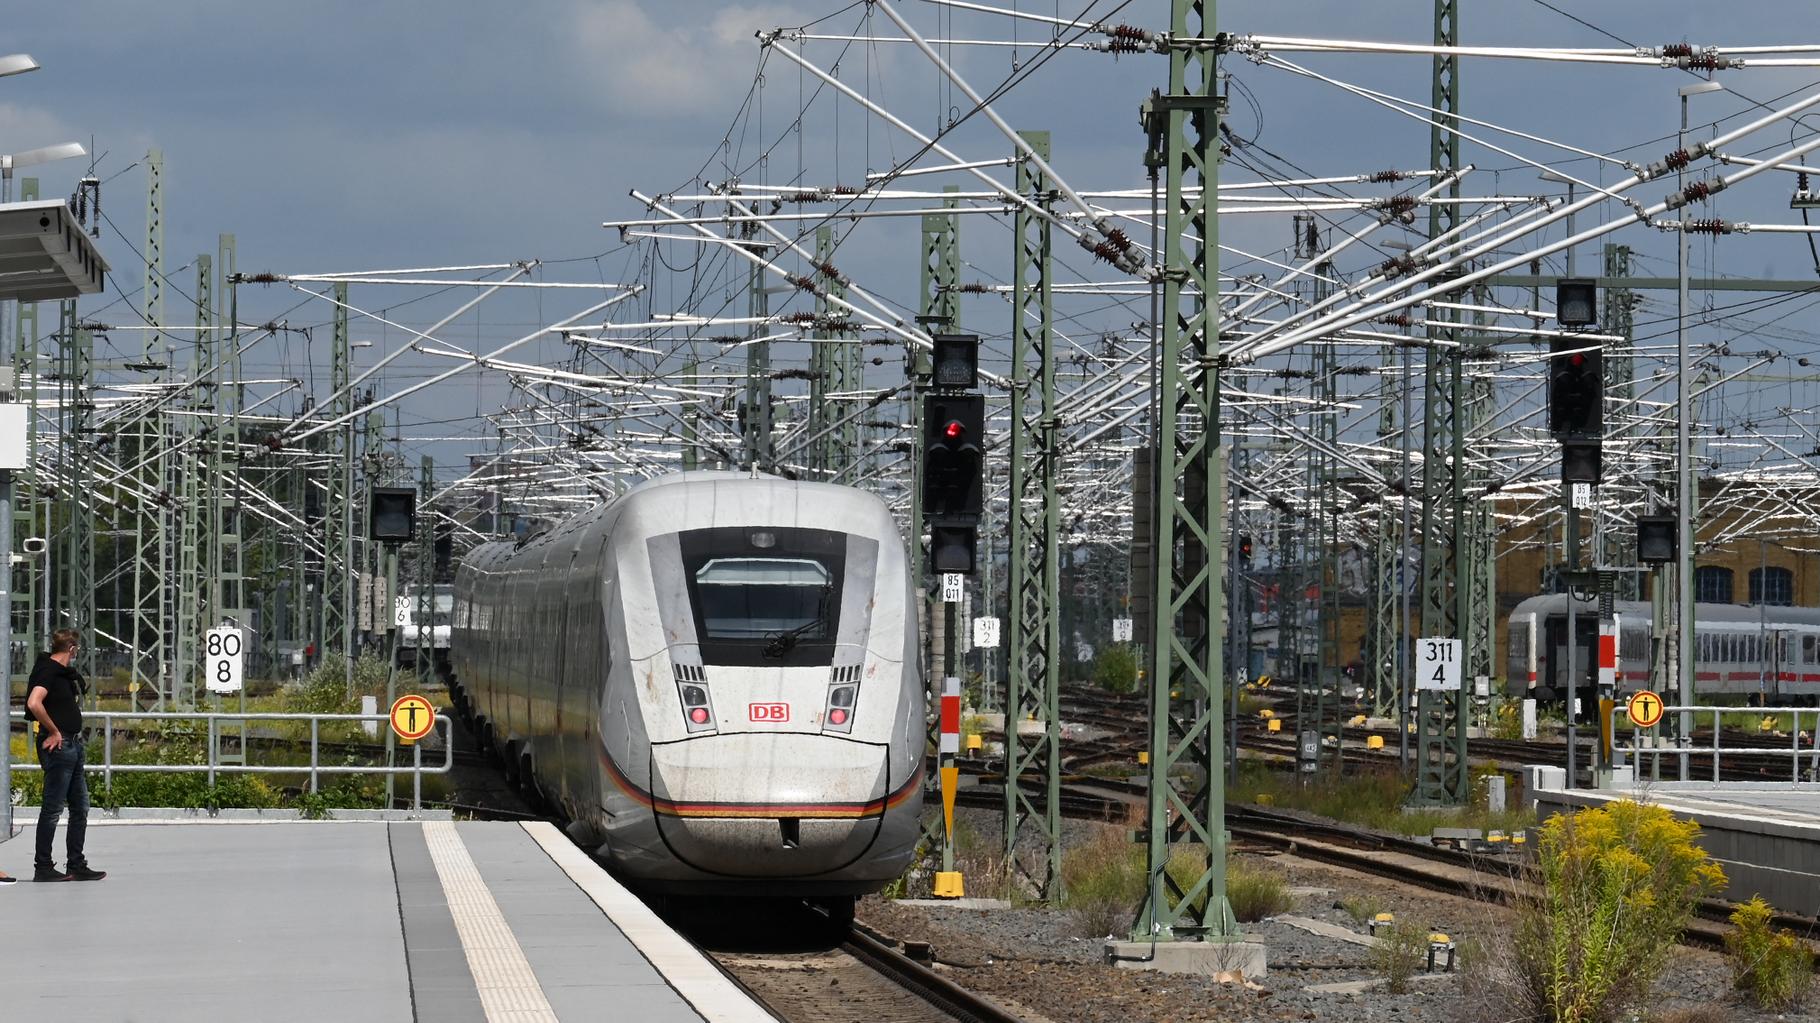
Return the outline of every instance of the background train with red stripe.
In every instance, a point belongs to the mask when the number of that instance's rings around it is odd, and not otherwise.
[[[905,543],[886,505],[859,489],[730,472],[688,472],[643,483],[611,503],[586,510],[525,541],[487,543],[470,552],[457,568],[450,688],[483,744],[498,750],[513,775],[567,818],[570,833],[637,887],[672,893],[810,896],[850,913],[852,897],[879,889],[906,870],[918,836],[925,748],[925,700]]]
[[[1775,705],[1810,705],[1820,701],[1820,608],[1700,603],[1695,605],[1693,662],[1697,695],[1744,696],[1751,702]],[[1530,597],[1513,608],[1508,623],[1507,693],[1514,697],[1533,697],[1547,704],[1561,705],[1566,695],[1566,593]],[[1657,649],[1650,603],[1619,600],[1613,605],[1618,626],[1614,689],[1621,695],[1651,687]],[[1575,657],[1583,699],[1591,696],[1597,678],[1598,602],[1596,598],[1575,600]]]

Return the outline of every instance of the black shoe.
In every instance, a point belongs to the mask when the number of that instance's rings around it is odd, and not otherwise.
[[[19,879],[16,877],[9,875],[0,876],[0,885],[8,885],[16,883]]]
[[[72,875],[58,870],[54,868],[35,868],[33,882],[62,882],[72,880]]]
[[[72,869],[66,879],[76,881],[98,881],[104,879],[107,875],[105,871],[94,870],[86,865]]]

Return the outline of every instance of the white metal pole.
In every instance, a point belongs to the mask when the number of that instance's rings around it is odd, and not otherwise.
[[[13,483],[11,470],[0,468],[0,844],[11,838],[13,819],[11,791],[11,676],[12,610],[11,577],[13,522]]]

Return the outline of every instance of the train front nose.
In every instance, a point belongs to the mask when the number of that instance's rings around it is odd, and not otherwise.
[[[888,801],[912,779],[891,777],[885,747],[818,735],[746,733],[706,736],[653,746],[651,776],[657,821],[666,845],[680,860],[701,871],[731,877],[809,877],[842,869],[860,858],[877,837]]]

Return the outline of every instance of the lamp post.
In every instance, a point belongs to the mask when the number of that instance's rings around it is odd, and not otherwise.
[[[59,160],[87,156],[87,150],[79,143],[65,143],[13,154],[0,154],[0,201],[11,201],[12,178],[16,169]]]
[[[0,417],[6,428],[0,431],[0,844],[12,838],[13,822],[11,790],[12,588],[11,572],[13,556],[13,470],[26,468],[24,439],[30,428],[25,410],[10,401],[20,382],[14,378],[15,366],[0,367],[0,400],[5,400]],[[68,143],[17,154],[0,156],[0,201],[9,201],[14,168],[87,154],[81,145]],[[0,78],[37,70],[41,65],[27,54],[0,55]],[[0,303],[13,297],[5,286],[0,286]]]
[[[1685,320],[1689,303],[1689,245],[1683,216],[1683,228],[1678,232],[1677,257],[1678,284],[1676,326],[1677,362],[1677,504],[1678,533],[1676,581],[1676,617],[1675,700],[1683,706],[1691,706],[1695,698],[1692,650],[1694,634],[1693,568],[1694,558],[1694,478],[1691,467],[1691,405],[1688,378],[1689,354]],[[1706,81],[1679,88],[1680,124],[1677,149],[1685,149],[1690,96],[1724,90],[1722,82]],[[1693,729],[1692,713],[1684,710],[1678,715],[1676,742],[1683,751],[1679,757],[1679,778],[1687,779],[1690,759],[1685,751]],[[1685,189],[1685,169],[1677,169],[1677,188]]]
[[[6,437],[0,437],[0,843],[10,839],[12,834],[11,745],[12,607],[13,470],[25,466],[25,408],[10,401],[14,387],[12,367],[0,367],[0,419]]]

